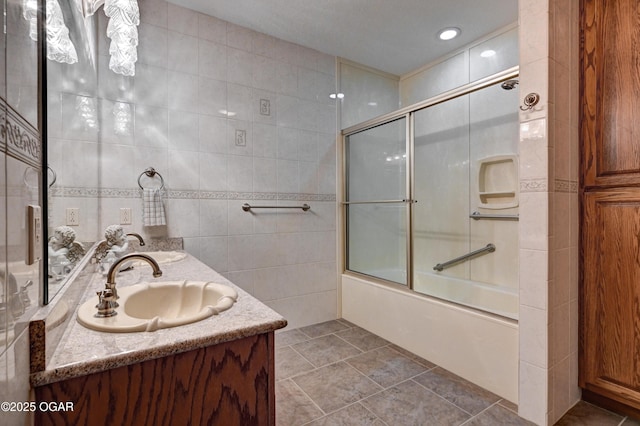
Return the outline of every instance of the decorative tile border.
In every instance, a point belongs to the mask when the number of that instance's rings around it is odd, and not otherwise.
[[[556,179],[555,182],[555,192],[577,193],[578,191],[578,182],[576,181]]]
[[[548,184],[546,179],[534,179],[530,180],[520,180],[520,192],[547,192],[548,188]]]
[[[39,133],[36,129],[8,104],[3,99],[0,105],[0,149],[7,152],[7,154],[39,170],[41,169],[42,155],[42,146]]]
[[[547,179],[535,179],[533,180],[524,180],[520,181],[520,192],[547,192],[550,190]],[[554,192],[573,193],[578,193],[578,181],[557,179],[552,182]]]
[[[176,190],[166,190],[163,196],[168,199],[201,199],[224,200],[237,200],[308,201],[336,201],[336,194],[284,193],[275,193],[220,191]],[[141,189],[111,188],[60,187],[55,185],[49,189],[49,195],[53,197],[78,198],[141,198]]]

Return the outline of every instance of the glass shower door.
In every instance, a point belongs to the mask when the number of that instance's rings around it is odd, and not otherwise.
[[[430,278],[434,273],[434,266],[469,252],[469,115],[468,96],[464,96],[414,112],[414,196],[417,202],[413,207],[413,238],[414,260],[413,287],[416,291],[447,299],[442,292],[451,290],[436,288]],[[440,274],[459,278],[468,277],[468,263],[461,263],[455,267],[443,270]]]
[[[413,206],[412,223],[413,239],[412,286],[415,291],[452,302],[517,319],[518,225],[517,221],[519,188],[518,171],[518,91],[508,91],[496,84],[477,91],[416,111],[414,115],[414,198],[418,201]]]
[[[345,196],[346,214],[346,232],[347,244],[346,269],[352,271],[407,285],[407,219],[408,215],[407,192],[407,119],[403,117],[394,121],[350,135],[345,139],[345,157],[347,165]]]

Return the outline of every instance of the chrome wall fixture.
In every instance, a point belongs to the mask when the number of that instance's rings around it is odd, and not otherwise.
[[[243,212],[244,211],[249,211],[253,209],[277,209],[281,208],[288,209],[301,209],[304,211],[308,211],[311,207],[307,204],[306,203],[301,206],[252,206],[248,203],[244,203],[242,207]]]
[[[469,218],[471,218],[475,220],[486,219],[512,220],[519,220],[519,215],[517,214],[512,215],[494,214],[484,214],[477,211],[474,211],[473,213],[469,215]]]
[[[145,175],[150,178],[154,178],[156,175],[160,178],[161,184],[159,188],[160,190],[164,189],[165,185],[164,184],[164,180],[161,174],[156,171],[153,167],[148,167],[145,171],[140,174],[138,178],[138,184],[140,188],[140,189],[144,189],[141,183],[141,179],[143,175]]]
[[[442,263],[439,263],[432,268],[437,271],[441,271],[453,265],[477,256],[481,254],[494,252],[496,250],[496,246],[490,242],[484,247],[453,259]]]
[[[531,110],[538,103],[540,99],[540,95],[536,93],[532,92],[532,93],[527,94],[523,100],[524,106],[520,106],[520,110],[525,111]]]
[[[48,171],[50,171],[52,175],[52,178],[49,183],[49,188],[51,188],[55,183],[57,179],[57,176],[54,170],[48,165],[47,167]]]

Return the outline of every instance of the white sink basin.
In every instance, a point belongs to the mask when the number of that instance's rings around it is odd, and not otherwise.
[[[238,296],[234,289],[226,285],[210,282],[186,281],[179,281],[144,283],[128,287],[118,288],[119,304],[115,316],[104,318],[95,317],[97,310],[98,297],[93,297],[78,308],[77,320],[84,326],[98,331],[117,332],[154,331],[161,328],[168,328],[195,322],[217,314],[232,307]]]

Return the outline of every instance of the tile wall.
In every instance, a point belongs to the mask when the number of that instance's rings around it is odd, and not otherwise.
[[[578,359],[578,95],[579,1],[541,0],[520,0],[521,98],[528,93],[535,92],[541,95],[540,104],[532,110],[520,113],[520,167],[521,181],[520,254],[520,415],[541,425],[554,424],[581,396],[577,385]]]
[[[345,129],[351,126],[361,123],[378,116],[395,111],[400,107],[399,90],[399,77],[341,59],[339,59],[339,92],[344,95],[340,102],[340,128]]]
[[[184,237],[185,249],[284,315],[292,328],[336,318],[337,312],[336,285],[336,104],[328,95],[335,92],[335,57],[284,41],[160,0],[139,1],[141,17],[136,77],[121,77],[108,70],[106,20],[101,9],[97,14],[98,52],[96,56],[97,93],[92,91],[93,84],[75,83],[69,69],[59,68],[52,109],[57,113],[50,128],[50,147],[58,147],[52,154],[52,166],[63,171],[54,190],[51,226],[60,225],[67,207],[80,207],[81,224],[77,230],[83,241],[101,240],[104,227],[120,221],[120,208],[132,208],[133,222],[124,229],[148,236]],[[142,227],[142,197],[136,180],[149,165],[163,176],[166,188],[167,227]],[[241,211],[245,201],[254,205],[311,205],[310,212],[292,209]],[[145,176],[141,181],[145,187],[158,184]]]
[[[466,48],[428,64],[401,77],[400,84],[400,100],[402,106],[408,106],[468,83],[472,82],[518,65],[518,54],[519,50],[518,37],[519,32],[517,24],[512,24],[482,38]],[[488,51],[494,51],[493,55],[484,57],[482,53]]]

